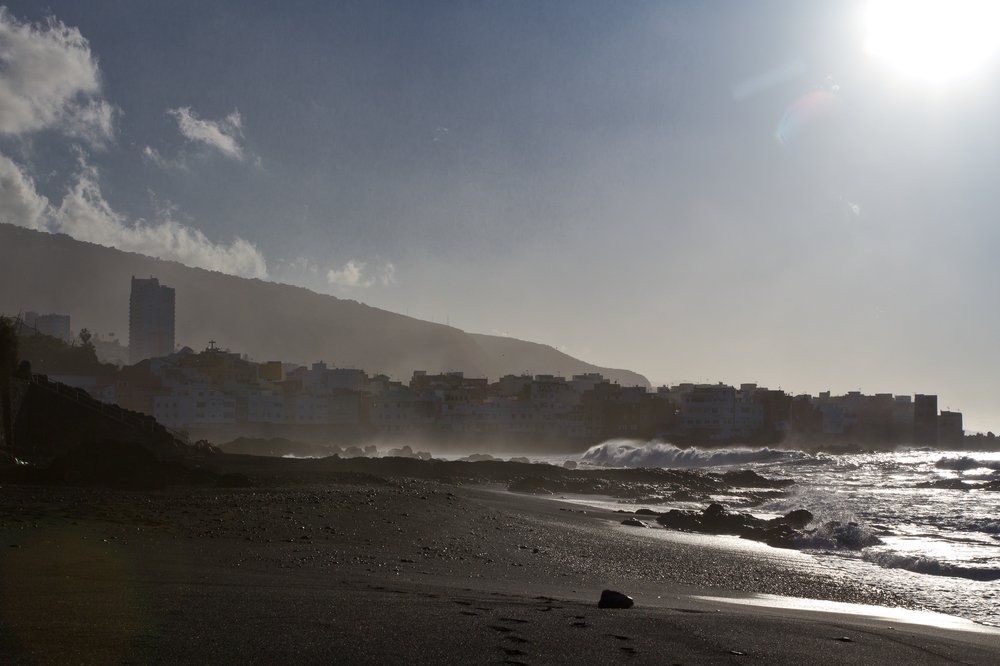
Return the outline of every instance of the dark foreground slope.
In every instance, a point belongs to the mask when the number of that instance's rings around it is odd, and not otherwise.
[[[310,362],[322,359],[330,364],[349,365],[406,379],[416,368],[432,372],[461,370],[470,376],[489,376],[492,380],[503,374],[529,372],[536,374],[599,372],[619,383],[648,385],[647,379],[633,372],[598,367],[557,352],[553,347],[488,336],[473,336],[453,327],[435,324],[288,285],[236,277],[75,240],[65,235],[53,235],[0,223],[0,312],[10,314],[25,310],[71,314],[75,330],[85,326],[100,332],[113,331],[126,339],[130,277],[154,277],[177,290],[176,337],[179,343],[201,348],[211,340],[259,360]]]
[[[527,496],[432,481],[343,473],[314,484],[297,482],[244,489],[188,488],[149,492],[1,485],[0,496],[0,663],[11,664],[370,664],[791,664],[996,664],[1000,650],[996,634],[949,631],[858,616],[756,609],[717,599],[754,592],[883,604],[906,600],[860,582],[794,571],[779,559],[651,537],[650,531],[619,526],[620,515]],[[606,586],[635,597],[634,609],[598,610],[596,601]]]

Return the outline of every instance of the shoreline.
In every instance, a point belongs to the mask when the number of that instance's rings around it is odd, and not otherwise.
[[[915,663],[945,663],[957,654],[970,663],[993,663],[1000,654],[1000,631],[966,632],[856,616],[745,605],[754,593],[890,606],[913,605],[904,597],[835,577],[802,574],[755,555],[657,539],[613,527],[623,516],[551,499],[498,492],[496,488],[357,474],[328,474],[322,482],[312,477],[244,489],[177,488],[143,492],[61,487],[0,485],[1,656],[13,663],[44,663],[45,648],[38,636],[74,654],[116,645],[115,659],[145,663],[557,663],[603,663],[626,655],[633,663],[720,663],[750,655],[763,663],[868,663],[905,658]],[[637,607],[624,611],[597,611],[596,601],[604,587],[635,597]],[[93,612],[102,609],[121,624],[99,622]],[[72,628],[55,638],[51,623]]]

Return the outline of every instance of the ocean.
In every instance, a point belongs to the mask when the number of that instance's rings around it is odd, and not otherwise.
[[[791,478],[797,482],[785,495],[748,509],[757,516],[769,517],[804,507],[816,516],[810,528],[819,527],[814,534],[795,543],[804,557],[788,558],[789,564],[865,583],[906,596],[925,609],[1000,627],[1000,492],[975,489],[977,485],[1000,480],[1000,453],[959,452],[912,449],[888,453],[829,455],[770,449],[679,449],[668,444],[619,441],[602,444],[573,459],[585,466],[696,468],[722,472],[736,468],[753,470],[764,476]],[[883,543],[856,550],[841,547],[822,526],[832,521],[878,538]],[[667,502],[655,509],[705,508],[701,505]],[[714,498],[739,505],[739,497]]]

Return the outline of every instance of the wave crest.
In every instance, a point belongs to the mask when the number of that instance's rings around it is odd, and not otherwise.
[[[887,550],[885,551],[865,551],[862,556],[864,560],[885,568],[902,569],[916,573],[928,575],[955,577],[984,582],[1000,580],[1000,570],[987,568],[966,567],[945,563],[926,556],[910,555]]]
[[[581,460],[589,463],[634,468],[644,467],[663,468],[690,468],[732,465],[769,460],[798,453],[773,449],[766,447],[757,449],[741,448],[707,450],[695,448],[681,449],[671,444],[655,442],[641,442],[633,440],[613,440],[592,447],[582,455]]]

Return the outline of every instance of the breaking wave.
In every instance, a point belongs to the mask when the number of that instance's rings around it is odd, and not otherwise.
[[[970,567],[950,564],[925,556],[903,554],[892,551],[865,551],[862,556],[864,560],[885,568],[894,569],[901,569],[921,574],[962,578],[977,581],[986,582],[1000,580],[1000,569]]]
[[[991,461],[983,462],[968,456],[962,456],[960,457],[949,457],[941,458],[935,465],[936,468],[958,471],[966,471],[976,469],[991,469],[995,471],[1000,471],[1000,461]]]
[[[794,541],[797,549],[833,550],[846,549],[856,551],[872,546],[882,544],[881,540],[868,528],[853,522],[845,524],[833,521]]]
[[[690,468],[734,465],[752,462],[766,461],[789,456],[805,456],[801,452],[777,450],[765,447],[757,449],[741,448],[707,450],[695,448],[681,449],[671,444],[652,442],[639,442],[632,440],[613,440],[592,447],[582,455],[581,460],[592,464],[634,468],[644,467],[665,468]]]

